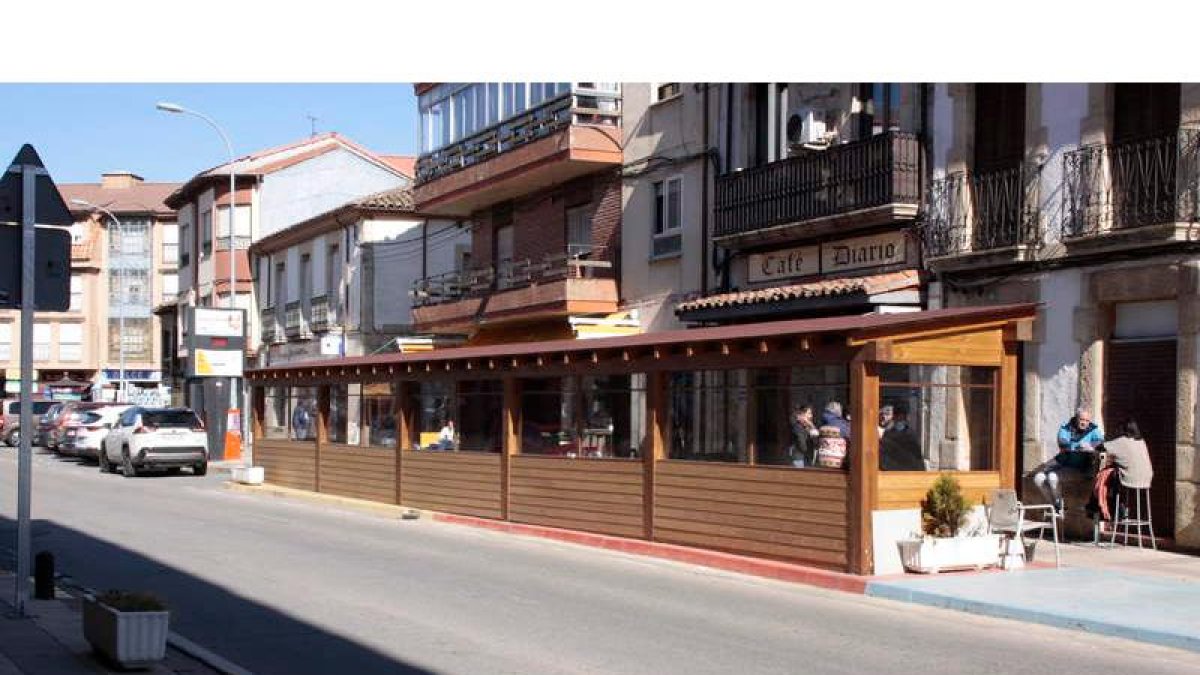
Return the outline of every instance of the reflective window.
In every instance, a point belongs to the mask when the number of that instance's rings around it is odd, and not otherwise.
[[[880,469],[887,471],[992,470],[993,466],[994,407],[996,368],[985,367],[920,365],[884,365],[880,372],[880,412],[878,421]]]

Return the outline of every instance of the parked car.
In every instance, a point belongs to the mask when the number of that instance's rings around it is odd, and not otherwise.
[[[60,412],[56,424],[47,440],[47,445],[56,452],[63,454],[70,454],[65,448],[68,432],[82,423],[88,413],[114,404],[106,402],[68,402]]]
[[[19,444],[21,402],[17,399],[2,401],[2,414],[0,414],[0,430],[4,442],[13,447]],[[34,400],[31,405],[31,409],[37,424],[37,418],[44,414],[50,408],[57,403],[51,400]]]
[[[77,422],[68,422],[63,440],[59,446],[61,454],[92,459],[98,459],[100,447],[104,439],[123,413],[132,406],[123,404],[105,404],[96,408],[75,413],[79,418]]]
[[[65,404],[61,402],[54,402],[39,419],[32,442],[36,446],[47,446],[49,434],[56,424],[59,413],[62,411]]]
[[[99,459],[100,471],[113,473],[119,468],[126,477],[133,477],[144,469],[191,467],[194,475],[201,476],[207,473],[208,459],[207,435],[203,423],[190,408],[150,408],[135,406],[123,412],[116,425],[103,440]]]

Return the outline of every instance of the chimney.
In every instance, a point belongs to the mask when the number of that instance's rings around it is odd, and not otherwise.
[[[133,187],[138,184],[142,183],[144,179],[140,176],[128,171],[118,171],[114,172],[107,172],[102,174],[101,188],[106,189],[128,189]]]

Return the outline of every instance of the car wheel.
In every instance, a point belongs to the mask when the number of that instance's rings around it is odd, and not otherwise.
[[[103,473],[111,473],[113,470],[108,459],[106,448],[102,444],[98,451],[98,464],[99,470]]]
[[[138,474],[138,470],[133,464],[129,453],[128,448],[124,448],[122,454],[122,473],[125,478],[135,478]]]
[[[9,447],[15,447],[19,445],[20,439],[20,434],[19,429],[12,429],[6,436],[5,441]]]
[[[193,466],[193,474],[196,476],[205,476],[207,472],[208,463],[206,461]]]

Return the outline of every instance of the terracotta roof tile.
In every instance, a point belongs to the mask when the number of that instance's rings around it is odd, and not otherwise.
[[[391,189],[372,194],[354,201],[354,204],[360,207],[379,210],[413,211],[415,207],[411,188],[407,186]]]
[[[919,283],[918,273],[915,269],[860,277],[832,279],[713,295],[681,303],[676,308],[677,313],[705,309],[742,306],[812,297],[845,295],[860,292],[870,295],[918,287]]]
[[[71,199],[82,199],[91,203],[108,209],[115,214],[128,213],[156,213],[171,214],[175,211],[164,203],[167,196],[180,187],[182,183],[157,183],[141,182],[126,188],[103,187],[101,183],[70,183],[57,185],[63,200],[74,213],[84,213],[91,209],[72,204]]]
[[[417,158],[415,156],[397,155],[380,155],[379,157],[387,164],[393,168],[408,177],[415,177],[415,166]]]

